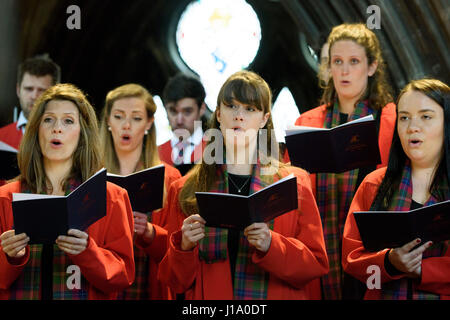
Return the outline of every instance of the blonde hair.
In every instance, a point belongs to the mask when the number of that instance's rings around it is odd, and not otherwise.
[[[99,147],[100,143],[97,120],[95,112],[93,108],[82,91],[72,84],[58,84],[47,89],[38,99],[35,103],[28,120],[27,127],[19,148],[18,157],[18,165],[21,173],[18,179],[21,181],[22,189],[28,189],[34,193],[46,193],[51,185],[46,175],[43,163],[43,157],[39,143],[39,129],[44,112],[49,101],[56,100],[72,101],[77,107],[79,111],[80,135],[77,148],[72,156],[73,163],[71,172],[62,182],[62,190],[66,189],[70,179],[80,179],[82,183],[90,177],[102,167],[101,155]]]
[[[156,105],[151,94],[143,87],[137,84],[130,83],[116,88],[108,93],[106,97],[105,105],[102,112],[100,128],[100,136],[102,144],[103,158],[108,172],[116,173],[120,173],[120,166],[114,146],[113,138],[108,129],[108,122],[114,102],[123,98],[135,97],[140,99],[144,102],[148,119],[153,118],[156,111]],[[140,162],[142,162],[145,169],[160,164],[160,160],[156,143],[156,132],[155,125],[152,125],[148,133],[144,137]]]

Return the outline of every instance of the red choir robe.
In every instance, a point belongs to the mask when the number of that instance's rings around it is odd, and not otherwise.
[[[134,224],[132,211],[127,191],[107,181],[107,209],[106,216],[92,224],[86,231],[89,235],[87,248],[78,255],[67,255],[72,263],[80,268],[82,276],[87,280],[88,299],[115,299],[118,292],[131,285],[135,276],[135,268],[133,254],[133,236]],[[9,299],[10,293],[10,287],[21,274],[25,266],[30,263],[30,246],[26,246],[26,254],[21,258],[13,262],[7,255],[0,246],[0,300]],[[21,193],[20,182],[16,181],[0,187],[0,234],[13,228],[12,193]],[[26,288],[17,288],[18,291]]]
[[[283,177],[293,172],[297,179],[299,209],[289,212],[274,219],[274,223],[270,248],[265,254],[254,250],[251,261],[269,273],[267,299],[291,300],[296,299],[310,299],[310,285],[312,280],[317,278],[328,272],[328,261],[323,236],[320,218],[307,173],[302,169],[291,167],[283,172]],[[169,191],[169,220],[168,224],[169,240],[169,246],[166,254],[160,264],[158,278],[169,285],[176,293],[185,293],[186,300],[223,299],[229,300],[233,299],[233,291],[229,257],[225,260],[212,263],[207,263],[199,258],[198,246],[189,251],[181,251],[181,226],[186,216],[181,210],[178,199],[181,190],[187,178],[185,176],[173,183]],[[274,182],[279,178],[274,175]]]
[[[148,247],[141,247],[150,257],[148,275],[149,288],[148,289],[148,298],[154,300],[167,300],[174,299],[175,297],[168,287],[157,279],[158,267],[159,263],[162,259],[167,251],[168,233],[166,229],[167,225],[167,218],[168,198],[166,197],[163,208],[152,213],[152,223],[155,232],[153,240]],[[169,190],[170,186],[173,182],[182,177],[178,170],[171,166],[164,163],[165,169],[165,188],[166,192]]]
[[[17,128],[17,122],[15,122],[0,128],[0,140],[16,149],[18,149],[23,135],[22,130]]]
[[[0,141],[1,141],[7,144],[16,149],[18,149],[22,138],[23,134],[21,129],[17,129],[17,122],[16,122],[9,124],[1,128],[0,129]],[[0,186],[6,184],[6,181],[0,179]]]
[[[396,106],[392,103],[388,103],[382,110],[380,122],[380,127],[378,141],[381,159],[381,163],[376,167],[378,168],[387,166],[390,148],[395,127],[396,117]],[[300,126],[307,126],[321,128],[324,126],[327,111],[327,107],[325,104],[304,113],[296,120],[295,125]],[[312,294],[317,299],[321,299],[321,286],[319,278],[315,282]],[[316,185],[317,183],[316,174],[310,174],[312,188],[315,198],[316,196]],[[284,162],[286,163],[290,162],[287,149],[284,155]]]
[[[403,278],[405,274],[392,276],[386,271],[384,262],[385,256],[390,249],[389,248],[376,252],[370,252],[365,249],[363,245],[353,212],[358,211],[369,211],[371,207],[386,172],[386,168],[381,168],[367,175],[361,184],[352,202],[345,225],[343,235],[342,264],[345,271],[364,283],[372,274],[367,272],[369,266],[373,265],[380,267],[380,279],[381,287],[383,287],[383,283]],[[443,256],[426,258],[422,260],[422,273],[421,278],[417,286],[418,290],[429,292],[440,295],[440,299],[445,300],[450,300],[450,249],[447,249]],[[367,289],[364,298],[370,300],[375,299],[379,299],[381,294],[380,290],[375,288],[371,289]]]

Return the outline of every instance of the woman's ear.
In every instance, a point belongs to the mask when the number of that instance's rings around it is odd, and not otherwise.
[[[154,116],[153,116],[149,118],[147,122],[147,124],[145,128],[146,130],[150,130],[154,122]]]
[[[368,76],[370,77],[374,75],[377,69],[378,65],[378,61],[375,60],[369,67]]]
[[[217,106],[215,112],[217,121],[220,123],[221,122],[220,117],[220,106]]]
[[[270,112],[269,112],[265,114],[264,115],[260,125],[260,128],[263,128],[266,124],[270,116]]]

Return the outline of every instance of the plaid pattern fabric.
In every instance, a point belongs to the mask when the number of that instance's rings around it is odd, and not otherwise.
[[[209,227],[205,226],[205,237],[199,241],[199,258],[207,263],[214,263],[214,262],[227,259],[227,245],[228,233],[227,229]],[[217,192],[216,190],[211,192]]]
[[[72,273],[67,273],[68,267],[72,264],[70,260],[67,256],[63,251],[59,249],[57,245],[54,245],[53,250],[53,300],[87,300],[88,296],[87,283],[85,278],[80,274],[80,285],[79,289],[75,288],[69,289],[67,282]]]
[[[227,245],[228,233],[227,229],[209,227],[205,226],[205,237],[199,241],[199,258],[207,263],[213,263],[220,260],[227,260]],[[219,192],[228,193],[228,183],[227,174],[226,170],[218,169],[217,174],[218,178],[215,187],[209,192]]]
[[[329,273],[325,275],[321,278],[322,290],[322,298],[326,300],[338,300],[342,299],[342,290],[343,274],[341,262],[341,247],[343,230],[348,211],[355,192],[355,188],[358,175],[358,169],[354,169],[349,171],[337,174],[333,173],[318,173],[316,176],[317,188],[316,193],[317,199],[316,199],[321,217],[326,248],[329,261]],[[340,118],[338,101],[328,110],[324,124],[324,128],[332,128],[340,124]],[[366,101],[357,104],[353,114],[349,116],[348,122],[374,113]]]
[[[10,300],[40,300],[40,277],[41,261],[42,245],[29,245],[30,255],[29,261],[25,266],[20,276],[16,280],[10,287]]]
[[[148,254],[142,249],[134,244],[135,277],[135,279],[132,285],[123,291],[118,293],[117,300],[149,300],[149,272],[150,262]],[[147,212],[147,221],[152,223],[153,212]]]
[[[412,300],[436,300],[441,299],[439,295],[418,290],[416,284],[412,279],[404,278],[383,284],[381,291],[381,299],[390,300],[406,300],[408,297],[408,282],[412,283]],[[389,208],[390,211],[409,211],[411,206],[412,198],[411,167],[410,169],[409,160],[405,165],[403,171],[399,190],[395,193]],[[423,259],[442,256],[448,248],[449,242],[443,242],[441,243],[437,243],[423,253]],[[439,201],[432,195],[423,206],[428,206]],[[447,190],[447,199],[449,199],[450,195],[448,191],[448,186],[440,186],[440,190]]]
[[[263,300],[267,299],[267,293],[269,274],[252,262],[251,257],[252,253],[255,249],[250,247],[249,243],[243,234],[241,231],[240,236],[240,240],[236,263],[233,289],[234,287],[234,300]],[[271,221],[269,225],[270,229],[273,230],[273,221]]]
[[[269,277],[267,273],[252,262],[251,257],[254,249],[250,247],[249,243],[241,230],[235,270],[234,293],[234,299],[239,300],[250,299],[254,300],[267,298],[267,290]],[[219,228],[205,227],[205,232],[206,236],[199,242],[199,258],[207,263],[213,263],[216,261],[227,259],[227,251],[228,229]],[[260,174],[260,167],[258,163],[253,169],[250,187],[250,194],[262,189],[273,182],[273,177],[265,176],[263,180]],[[217,170],[217,181],[215,187],[209,192],[228,192],[228,174],[224,166]],[[269,224],[270,229],[273,230],[273,220]]]
[[[148,300],[149,280],[149,257],[144,250],[139,247],[135,245],[134,248],[135,272],[135,279],[132,285],[123,291],[119,293],[117,299],[120,300]]]
[[[29,245],[30,251],[30,257],[21,274],[15,282],[10,286],[10,300],[39,300],[41,297],[41,276],[42,252],[43,246],[38,244]],[[84,300],[88,298],[87,282],[80,273],[80,289],[70,289],[67,285],[67,281],[72,274],[67,272],[68,268],[71,264],[71,262],[65,253],[59,249],[57,245],[53,245],[53,300]],[[71,181],[66,191],[66,196],[81,184],[76,181]],[[30,190],[21,190],[25,193],[30,193]]]

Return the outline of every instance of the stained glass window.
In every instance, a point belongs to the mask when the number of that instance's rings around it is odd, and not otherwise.
[[[176,42],[180,56],[189,67],[199,75],[207,93],[206,102],[211,111],[215,111],[217,94],[221,86],[230,75],[249,66],[257,54],[261,38],[261,28],[257,15],[251,6],[244,0],[198,0],[190,3],[182,14],[180,18],[176,32]]]

